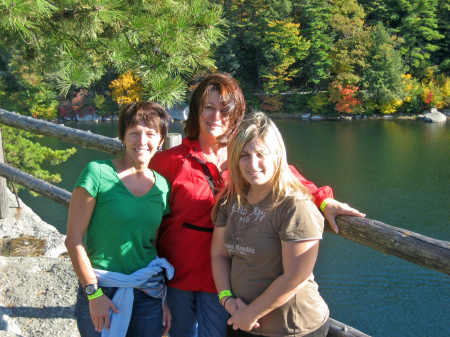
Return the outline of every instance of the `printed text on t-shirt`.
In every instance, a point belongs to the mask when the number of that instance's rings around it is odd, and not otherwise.
[[[242,206],[240,208],[237,202],[233,204],[232,209],[232,213],[237,213],[242,215],[244,215],[240,217],[239,222],[249,223],[251,221],[261,221],[266,216],[266,212],[261,209],[258,205],[253,205],[253,212],[247,215],[248,212],[246,208]]]

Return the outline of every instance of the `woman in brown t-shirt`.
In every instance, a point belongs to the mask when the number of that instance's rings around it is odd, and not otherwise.
[[[273,122],[264,113],[256,113],[242,124],[228,146],[228,159],[230,176],[228,185],[222,190],[213,210],[215,225],[212,243],[212,270],[220,301],[231,315],[228,323],[227,336],[327,336],[329,309],[320,295],[312,273],[318,253],[319,243],[323,233],[324,219],[311,200],[309,192],[292,174],[287,164],[285,147],[281,135]]]

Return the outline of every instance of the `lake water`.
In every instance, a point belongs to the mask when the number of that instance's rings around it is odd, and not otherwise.
[[[441,240],[450,241],[450,123],[430,124],[413,121],[391,120],[364,120],[315,123],[283,120],[276,122],[286,142],[289,162],[296,165],[302,174],[319,186],[328,185],[333,187],[336,199],[343,201],[367,214],[368,218],[374,219]],[[330,307],[331,317],[373,336],[450,336],[448,324],[450,313],[450,279],[448,275],[433,271],[325,232],[315,270],[315,275],[322,295]],[[111,158],[113,156],[93,150],[78,148],[78,153],[70,158],[67,162],[54,167],[46,167],[52,172],[59,172],[64,180],[57,185],[70,191],[84,166],[92,160]],[[43,220],[58,228],[63,234],[66,230],[67,208],[43,197],[31,197],[27,191],[21,191],[20,196]],[[117,137],[117,123],[74,123],[66,125],[112,137]],[[38,138],[37,141],[54,149],[63,149],[73,146],[53,139]],[[171,124],[170,132],[182,132],[182,126],[178,121]]]

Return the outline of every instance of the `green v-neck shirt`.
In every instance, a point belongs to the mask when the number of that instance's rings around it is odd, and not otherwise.
[[[155,183],[148,193],[140,197],[133,195],[120,179],[111,160],[103,160],[90,162],[82,172],[74,188],[83,186],[97,201],[86,234],[86,251],[93,268],[123,273],[129,275],[139,269],[146,267],[156,256],[156,249],[153,244],[156,232],[161,222],[163,215],[169,213],[169,206],[170,186],[166,179],[154,171]]]

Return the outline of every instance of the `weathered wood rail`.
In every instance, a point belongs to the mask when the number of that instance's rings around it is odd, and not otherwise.
[[[431,269],[450,275],[450,242],[437,240],[406,230],[385,224],[371,219],[346,216],[338,216],[337,221],[340,231],[337,235],[330,227],[326,225],[326,230],[341,237],[366,245],[383,253],[393,255],[422,266]],[[0,123],[38,134],[47,136],[84,147],[90,148],[116,155],[122,155],[124,152],[120,141],[88,132],[77,130],[60,125],[23,116],[0,109]],[[22,185],[28,189],[38,193],[66,206],[70,204],[71,193],[65,190],[22,172],[6,164],[0,162],[0,176]],[[330,318],[330,330],[327,336],[334,337],[368,337],[368,335]],[[181,135],[177,134],[168,135],[164,148],[169,148],[181,142]]]
[[[35,119],[27,116],[23,116],[15,113],[0,109],[0,124],[16,128],[36,134],[58,139],[62,141],[74,144],[82,147],[96,150],[120,156],[125,154],[125,151],[120,140],[92,133],[89,131],[84,131],[75,129],[47,121]],[[164,144],[164,149],[172,147],[181,143],[181,134],[169,134]]]
[[[71,197],[71,192],[58,187],[24,172],[7,164],[0,163],[0,176],[1,176],[13,182],[17,183],[30,190],[37,193],[65,206],[69,206]]]
[[[79,130],[52,123],[52,122],[36,119],[0,109],[0,124],[6,125],[40,135],[42,135],[58,139],[62,141],[78,145],[85,148],[89,148],[116,155],[122,155],[125,153],[121,143],[118,139],[114,139],[86,131]]]

